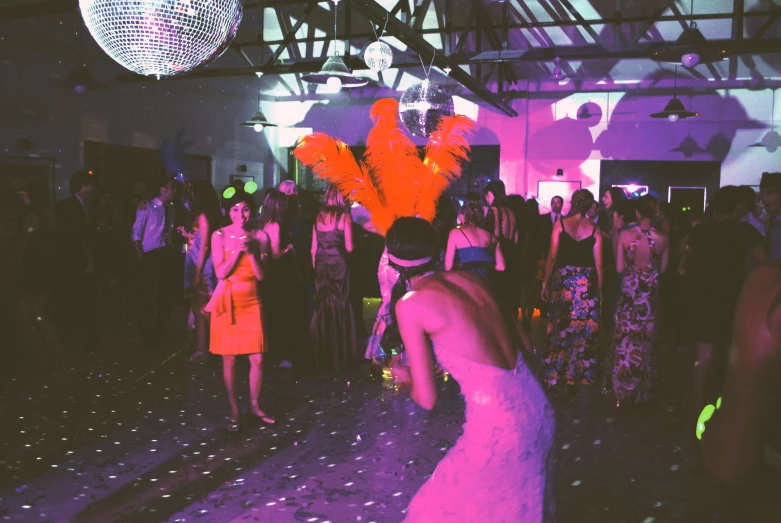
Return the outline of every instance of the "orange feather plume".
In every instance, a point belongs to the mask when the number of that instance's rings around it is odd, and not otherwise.
[[[294,151],[295,157],[303,164],[311,168],[317,176],[338,187],[345,196],[353,201],[359,202],[369,211],[377,228],[385,231],[392,224],[394,217],[382,203],[378,192],[364,165],[358,164],[348,146],[343,142],[322,133],[314,133],[300,139]]]
[[[427,145],[424,161],[420,159],[418,149],[402,128],[398,115],[398,102],[393,99],[381,99],[372,106],[371,115],[375,125],[368,135],[365,164],[357,162],[346,144],[322,133],[314,133],[300,139],[293,153],[301,163],[310,167],[318,177],[338,187],[346,197],[363,205],[371,215],[374,226],[384,234],[397,217],[418,215],[431,222],[436,214],[436,203],[449,184],[461,175],[461,161],[468,159],[469,147],[467,137],[476,127],[476,123],[464,116],[443,117]]]
[[[399,103],[394,99],[386,98],[374,103],[370,113],[375,127],[368,133],[366,154],[364,160],[379,190],[384,205],[397,216],[410,216],[414,214],[416,199],[409,196],[418,190],[423,166],[416,146],[402,129],[399,117]]]
[[[476,129],[476,123],[467,117],[460,115],[442,117],[436,130],[432,135],[426,148],[423,163],[427,170],[428,182],[422,185],[417,202],[417,212],[423,218],[430,221],[435,217],[437,201],[450,183],[461,175],[461,162],[468,159],[470,148],[467,138]]]

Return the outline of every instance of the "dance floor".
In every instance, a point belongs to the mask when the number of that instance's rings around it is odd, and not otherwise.
[[[131,335],[119,336],[101,358],[80,357],[55,374],[31,368],[3,381],[0,416],[0,516],[4,521],[167,522],[397,522],[403,520],[406,505],[459,435],[464,409],[454,381],[442,382],[438,406],[428,413],[384,383],[357,371],[351,376],[302,377],[293,369],[270,369],[265,378],[262,405],[279,419],[275,427],[244,423],[241,434],[229,435],[224,428],[227,409],[219,368],[215,363],[187,363],[185,350],[173,343],[154,349],[141,348]],[[619,411],[596,391],[557,404],[558,418],[555,480],[559,522],[643,522],[690,521],[720,511],[719,486],[708,480],[694,458],[692,431],[682,423],[686,394],[677,383],[689,367],[688,359],[673,350],[666,359],[681,358],[678,372],[668,375],[668,385],[656,404],[641,411]],[[239,387],[246,399],[246,380]]]

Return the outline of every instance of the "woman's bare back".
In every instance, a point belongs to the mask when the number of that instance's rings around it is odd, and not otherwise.
[[[413,290],[424,328],[432,342],[443,349],[453,352],[469,360],[483,364],[510,370],[516,366],[520,341],[517,334],[506,320],[495,299],[482,279],[472,274],[461,272],[447,272],[430,275],[418,282]]]

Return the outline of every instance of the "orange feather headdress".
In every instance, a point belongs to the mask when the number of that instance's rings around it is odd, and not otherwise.
[[[430,222],[434,219],[437,201],[449,184],[461,175],[461,161],[467,159],[470,148],[466,138],[476,127],[475,121],[460,115],[442,117],[425,150],[425,157],[421,160],[417,148],[401,127],[398,112],[398,102],[394,99],[381,99],[372,106],[371,115],[374,125],[367,138],[367,149],[363,160],[358,163],[344,142],[321,133],[315,133],[301,137],[293,153],[301,163],[313,169],[317,176],[337,186],[345,196],[366,207],[376,228],[384,233],[398,217],[418,215]]]

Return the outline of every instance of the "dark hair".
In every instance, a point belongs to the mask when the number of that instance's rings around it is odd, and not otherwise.
[[[243,189],[236,189],[234,194],[229,198],[223,198],[223,206],[227,213],[228,211],[237,204],[244,203],[249,207],[251,216],[255,216],[256,212],[257,212],[256,205],[253,195],[245,192]]]
[[[470,201],[466,201],[461,210],[461,214],[463,215],[463,223],[466,225],[482,227],[484,223],[484,216],[483,207],[480,202]]]
[[[724,186],[718,190],[709,207],[715,215],[720,215],[722,216],[732,214],[737,208],[741,202],[741,191],[735,186]]]
[[[740,197],[740,202],[746,210],[751,211],[753,210],[756,203],[757,195],[755,190],[751,187],[746,185],[742,185],[737,187]]]
[[[492,180],[486,185],[485,190],[485,194],[492,193],[494,197],[494,201],[491,205],[505,205],[507,196],[504,182],[500,180]]]
[[[281,227],[287,223],[286,217],[288,206],[288,196],[276,189],[272,189],[268,193],[265,198],[260,215],[257,226],[261,229],[266,225],[270,223],[278,223]]]
[[[613,205],[612,210],[621,217],[625,225],[636,221],[637,201],[629,199],[625,199]],[[646,199],[646,196],[641,197]],[[648,202],[648,199],[644,200]]]
[[[646,218],[652,218],[656,213],[656,202],[652,201],[648,195],[645,195],[635,200],[634,204],[636,211],[641,217]]]
[[[192,216],[196,219],[200,214],[204,214],[209,224],[209,228],[213,231],[220,226],[222,219],[219,198],[213,186],[210,182],[204,180],[200,180],[193,183],[191,204]]]
[[[578,215],[584,217],[591,208],[595,200],[593,195],[588,189],[579,189],[574,192],[571,199],[571,205],[570,214],[571,216]]]
[[[22,191],[26,193],[30,201],[30,208],[41,208],[48,207],[50,200],[50,196],[49,189],[46,184],[39,180],[29,180],[23,184]]]
[[[482,199],[479,193],[472,191],[470,191],[466,193],[465,201],[469,201],[471,200],[480,202]]]
[[[75,172],[71,177],[69,183],[69,188],[71,192],[75,194],[79,191],[84,187],[95,183],[95,179],[86,171],[81,170]]]
[[[431,257],[430,261],[411,267],[404,267],[397,265],[390,261],[390,265],[399,272],[399,277],[392,290],[390,304],[390,319],[382,338],[381,347],[387,359],[396,354],[404,351],[397,321],[395,308],[397,303],[409,289],[409,278],[433,271],[438,260],[437,237],[433,226],[428,222],[420,218],[403,217],[396,220],[386,233],[386,243],[389,255],[405,260],[416,260]]]
[[[156,191],[154,196],[157,197],[160,193],[160,189],[167,188],[169,184],[173,184],[176,180],[166,176],[156,178],[156,182],[152,185]]]
[[[776,172],[772,173],[766,172],[762,174],[760,185],[760,190],[767,190],[781,194],[781,172]]]
[[[605,193],[610,193],[613,204],[614,205],[618,203],[627,199],[626,194],[623,188],[617,187],[612,187],[612,186],[606,189]]]
[[[552,205],[553,200],[557,199],[561,201],[563,207],[564,202],[564,198],[562,196],[556,195],[552,197],[550,201]]]

